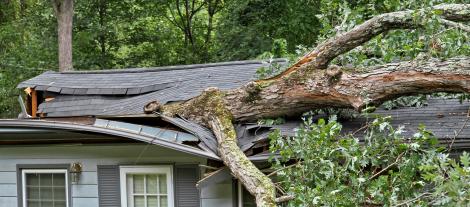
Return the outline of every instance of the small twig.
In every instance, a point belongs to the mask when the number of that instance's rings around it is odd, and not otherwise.
[[[470,107],[469,110],[467,113],[467,117],[464,123],[461,128],[457,132],[452,139],[452,140],[448,148],[449,153],[452,149],[454,143],[457,137],[458,137],[465,127],[470,119],[470,114],[469,116],[470,111]]]
[[[406,153],[404,152],[403,152],[399,154],[395,161],[377,173],[373,175],[373,176],[369,178],[369,181],[374,179],[379,176],[384,172],[386,171],[393,166],[396,165],[401,158]]]
[[[282,188],[280,185],[274,184],[275,188],[279,190],[282,194],[286,194],[285,190],[283,189]]]
[[[400,203],[394,206],[395,207],[406,205],[410,203],[412,203],[416,201],[425,196],[433,195],[431,193],[427,192],[425,192],[414,198],[409,200],[402,203]]]
[[[284,167],[280,169],[278,169],[274,171],[267,175],[269,177],[276,174],[281,171],[292,167],[296,165],[301,163],[301,161],[298,162],[293,164],[292,164],[288,166]]]
[[[357,133],[368,128],[369,127],[369,123],[366,123],[366,124],[352,133],[351,135],[353,135],[353,136]]]
[[[291,195],[284,195],[286,196],[282,196],[275,199],[276,204],[277,203],[280,203],[288,201],[293,200],[295,197]]]

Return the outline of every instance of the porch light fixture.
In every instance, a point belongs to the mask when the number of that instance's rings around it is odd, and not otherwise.
[[[70,171],[71,181],[72,184],[78,184],[82,170],[82,164],[78,162],[74,163],[72,163],[70,167]]]

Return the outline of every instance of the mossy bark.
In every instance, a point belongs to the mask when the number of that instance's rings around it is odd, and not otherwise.
[[[246,188],[256,199],[257,206],[270,207],[276,206],[275,199],[275,187],[271,179],[262,173],[246,156],[238,146],[236,133],[232,122],[233,118],[232,114],[226,107],[224,100],[225,94],[216,88],[208,88],[200,96],[185,103],[177,106],[175,105],[165,108],[163,112],[167,114],[178,114],[190,119],[194,120],[211,128],[217,139],[219,154],[224,163]]]

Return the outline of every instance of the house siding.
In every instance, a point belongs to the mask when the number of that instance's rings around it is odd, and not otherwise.
[[[83,165],[83,170],[78,184],[71,185],[71,196],[70,207],[99,207],[99,196],[97,167],[103,165],[131,165],[168,164],[205,164],[206,159],[164,148],[156,146],[149,146],[145,149],[145,145],[103,145],[99,146],[61,146],[27,147],[2,147],[0,150],[0,207],[18,207],[17,176],[17,165],[42,164],[68,164],[80,161]]]

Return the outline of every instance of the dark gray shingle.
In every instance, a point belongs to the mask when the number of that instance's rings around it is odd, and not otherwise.
[[[234,62],[181,66],[176,66],[146,69],[132,69],[100,71],[68,72],[64,73],[52,72],[47,72],[32,79],[23,82],[17,87],[34,87],[39,88],[46,85],[57,93],[56,98],[48,104],[43,103],[39,107],[39,113],[47,113],[46,117],[68,116],[101,115],[106,116],[142,114],[145,104],[156,100],[163,104],[169,102],[186,100],[198,95],[207,87],[217,87],[223,90],[236,88],[254,79],[257,70],[268,65],[265,61],[239,61]],[[95,104],[92,109],[85,109],[82,104],[72,101],[66,101],[63,96],[71,100],[71,97],[85,97],[85,99],[103,100],[101,104]],[[80,109],[88,113],[79,114]],[[57,106],[52,103],[63,102]],[[71,110],[74,113],[66,113]],[[77,108],[72,106],[81,106]]]

